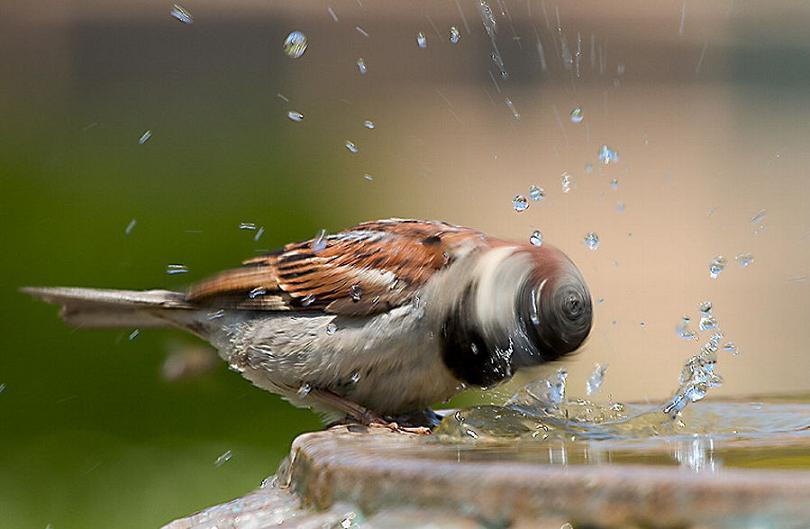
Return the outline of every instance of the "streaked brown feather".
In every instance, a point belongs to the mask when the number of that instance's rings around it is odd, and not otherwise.
[[[314,310],[353,315],[379,313],[407,302],[434,274],[452,262],[460,252],[485,244],[481,233],[471,229],[430,221],[398,219],[391,219],[365,223],[326,237],[322,251],[313,251],[313,240],[286,245],[281,252],[248,260],[243,263],[244,267],[224,272],[192,287],[188,295],[189,301],[214,303],[252,310]],[[352,296],[353,289],[359,289],[360,297]]]

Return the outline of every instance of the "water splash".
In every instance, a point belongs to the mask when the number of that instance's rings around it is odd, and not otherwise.
[[[600,364],[596,363],[594,369],[586,383],[586,394],[589,396],[595,394],[602,386],[606,372],[608,368],[608,364]]]
[[[567,172],[563,172],[561,176],[561,188],[563,193],[569,193],[573,187],[575,183],[574,178],[571,174]]]

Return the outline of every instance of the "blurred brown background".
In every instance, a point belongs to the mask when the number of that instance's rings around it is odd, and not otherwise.
[[[177,386],[158,377],[171,331],[149,331],[130,342],[123,333],[73,333],[56,320],[54,312],[15,293],[22,284],[57,284],[176,288],[268,248],[370,219],[393,216],[424,217],[473,226],[505,238],[526,239],[535,228],[579,263],[598,303],[593,334],[582,353],[567,361],[571,395],[579,395],[595,362],[610,363],[603,395],[621,399],[663,399],[676,387],[679,367],[701,344],[679,339],[674,329],[685,312],[697,329],[697,303],[711,299],[721,327],[742,352],[737,359],[721,352],[719,370],[727,381],[715,394],[738,395],[809,391],[810,219],[808,182],[810,123],[810,7],[800,2],[618,2],[490,1],[498,28],[496,39],[509,79],[500,79],[476,1],[429,2],[190,0],[182,4],[195,18],[188,26],[168,16],[172,4],[148,0],[123,3],[100,1],[6,3],[0,7],[0,173],[3,188],[4,296],[7,329],[0,361],[0,419],[5,427],[0,470],[0,510],[14,526],[78,523],[140,528],[246,491],[271,472],[295,433],[318,426],[313,416],[265,395],[219,365],[215,373]],[[283,55],[282,42],[293,29],[309,37],[307,54],[295,61]],[[544,187],[547,198],[516,214],[510,200],[533,184]],[[619,163],[603,166],[595,156],[603,143],[619,152]],[[709,279],[709,262],[720,254],[730,261],[718,280]],[[259,242],[237,228],[241,221],[266,226]],[[591,252],[581,242],[586,232],[598,232],[601,246]],[[567,170],[575,178],[574,190],[562,194],[559,177]],[[168,277],[165,265],[187,263],[190,274]],[[234,449],[233,461],[216,468],[212,462],[227,449]],[[755,263],[742,269],[733,257],[751,252]],[[458,45],[447,41],[450,25],[462,33]],[[572,124],[568,114],[579,105],[584,122]],[[305,114],[300,124],[285,117],[290,109]],[[355,63],[363,56],[369,72],[360,76]],[[357,155],[345,150],[346,139],[360,146]],[[148,129],[154,136],[142,146],[137,139]],[[427,36],[427,48],[417,47],[417,32]],[[129,237],[123,231],[133,217],[138,223]],[[764,221],[750,222],[764,208]]]

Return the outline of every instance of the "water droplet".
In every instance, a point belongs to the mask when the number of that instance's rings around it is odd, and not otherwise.
[[[593,167],[592,163],[589,162],[585,164],[584,168],[585,172],[589,174],[592,173],[593,169]]]
[[[622,213],[625,211],[625,204],[622,202],[618,202],[615,208],[617,212]]]
[[[308,45],[307,37],[301,31],[292,31],[286,38],[283,45],[283,50],[287,56],[293,59],[297,59],[304,55]]]
[[[374,122],[370,120],[366,120],[365,122],[364,120],[364,127],[368,129],[375,129],[375,124]]]
[[[506,99],[505,97],[505,103],[509,109],[515,119],[519,120],[521,116],[520,115],[520,114],[516,109],[511,99],[507,97]]]
[[[315,253],[319,252],[326,248],[327,244],[326,237],[326,231],[322,228],[312,241],[310,245],[311,250]]]
[[[424,49],[427,47],[427,40],[425,35],[421,32],[419,32],[416,37],[418,46],[419,48]]]
[[[230,460],[232,457],[232,450],[228,450],[222,454],[216,459],[215,463],[215,467],[219,467]]]
[[[456,44],[460,41],[461,35],[459,31],[455,26],[451,26],[449,32],[449,39],[450,43],[455,44]]]
[[[170,12],[170,15],[180,22],[184,24],[193,24],[193,18],[189,11],[177,4],[174,4]]]
[[[367,67],[363,58],[361,57],[362,58],[358,58],[357,62],[356,62],[358,70],[361,75],[365,75],[367,71]]]
[[[744,253],[736,256],[735,259],[740,266],[744,268],[752,264],[754,260],[752,253]]]
[[[265,288],[261,287],[257,287],[253,289],[248,293],[248,297],[251,299],[255,299],[266,294],[267,292]]]
[[[312,389],[311,385],[307,383],[305,383],[300,386],[299,387],[297,391],[297,395],[301,398],[308,396]]]
[[[349,293],[351,298],[353,302],[359,302],[363,294],[362,289],[358,284],[350,286]]]
[[[563,172],[561,176],[561,187],[563,193],[569,193],[573,187],[575,183],[574,178],[571,174],[567,172]]]
[[[599,390],[603,383],[608,366],[607,364],[600,364],[596,363],[594,369],[594,370],[586,382],[586,391],[587,395],[591,395]]]
[[[264,232],[265,231],[263,226],[257,230],[257,231],[254,237],[254,241],[258,242],[259,240],[262,236]]]
[[[529,239],[530,243],[534,246],[539,247],[541,246],[543,242],[543,238],[542,234],[540,230],[536,230],[534,231],[533,231]]]
[[[605,299],[600,297],[600,298],[597,299],[597,304],[603,304],[605,300],[603,300]]]
[[[727,261],[725,257],[721,256],[716,256],[711,262],[709,266],[710,277],[716,280],[726,267]]]
[[[245,222],[241,222],[239,226],[240,231],[241,230],[256,230],[256,227],[255,223]]]
[[[364,174],[364,179],[370,182],[373,181],[374,177],[372,175],[368,174]]]
[[[329,335],[333,335],[337,330],[337,325],[333,323],[330,322],[326,327],[326,334]]]
[[[726,342],[723,346],[723,351],[730,353],[733,356],[737,356],[739,355],[739,351],[735,343],[731,342]]]
[[[350,378],[351,384],[355,384],[359,383],[361,376],[359,372],[360,371],[356,371],[354,372],[353,372]]]
[[[597,234],[593,232],[588,232],[585,236],[583,240],[584,244],[591,250],[596,250],[599,245],[599,238]]]
[[[180,274],[189,272],[189,269],[185,265],[181,264],[168,264],[166,269],[166,273],[170,275]]]
[[[370,36],[362,27],[358,26],[356,26],[355,29],[362,35],[367,38],[371,37]]]
[[[757,225],[762,224],[762,222],[766,219],[767,215],[767,210],[763,209],[759,211],[751,218],[751,223]]]
[[[643,328],[646,326],[646,322],[644,321],[642,321],[638,324]]]
[[[308,295],[302,298],[301,299],[301,304],[303,307],[307,307],[313,303],[316,299],[315,295],[309,294]]]
[[[697,340],[697,333],[688,327],[690,320],[689,315],[684,315],[680,323],[676,327],[676,332],[680,338],[687,340]]]
[[[333,8],[332,7],[328,7],[328,11],[330,15],[334,22],[338,22],[339,20]]]
[[[0,393],[2,393],[6,388],[6,384],[4,383],[0,383]]]
[[[536,201],[542,201],[545,197],[544,189],[535,185],[530,185],[528,195],[531,200]]]
[[[710,314],[712,310],[712,305],[711,301],[706,300],[708,301],[704,301],[699,304],[699,311],[703,314]]]
[[[603,144],[600,148],[597,154],[598,160],[604,165],[608,165],[619,161],[619,157],[618,153],[607,146]]]
[[[128,339],[128,340],[132,341],[133,340],[139,336],[140,332],[140,330],[139,329],[135,329],[129,334]]]
[[[152,131],[150,130],[146,130],[139,139],[138,141],[139,145],[143,145],[144,144],[151,139],[152,135]]]
[[[288,111],[287,115],[289,119],[295,122],[299,122],[303,121],[304,117],[305,116],[301,113],[296,111]]]
[[[703,315],[700,320],[699,326],[702,331],[712,330],[717,328],[718,322],[713,316],[709,315]]]
[[[348,150],[352,153],[357,153],[359,152],[359,148],[356,144],[349,140],[346,140],[345,145],[346,149]]]
[[[219,310],[207,314],[207,319],[209,320],[213,320],[221,318],[225,315],[225,310],[223,309],[219,309]]]
[[[577,124],[582,122],[584,118],[583,110],[577,105],[570,113],[570,122]]]
[[[619,185],[619,183],[618,179],[614,178],[613,178],[610,183],[610,186],[612,190],[617,190]]]
[[[574,529],[571,523],[567,522],[560,527],[560,529]]]
[[[129,223],[125,229],[125,235],[130,235],[135,227],[137,223],[137,221],[134,217]]]
[[[529,204],[528,199],[522,195],[515,195],[512,202],[514,210],[517,212],[522,212],[529,208]]]

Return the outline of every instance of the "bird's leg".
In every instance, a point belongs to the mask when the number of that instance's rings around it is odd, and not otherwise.
[[[393,430],[398,428],[396,423],[392,423],[370,410],[361,405],[351,401],[327,390],[313,388],[307,395],[308,399],[314,400],[326,407],[334,409],[345,414],[349,418],[365,426],[383,426]]]

